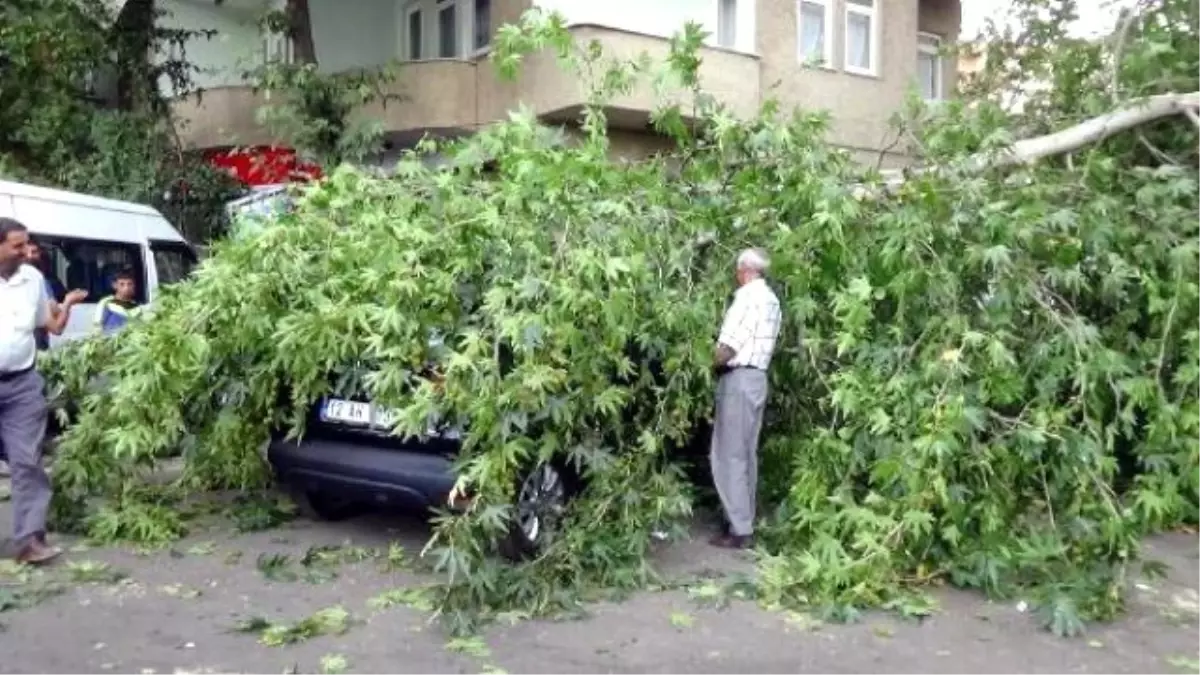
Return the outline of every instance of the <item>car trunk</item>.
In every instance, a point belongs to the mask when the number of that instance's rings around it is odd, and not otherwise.
[[[331,374],[331,392],[318,399],[309,409],[308,434],[312,436],[338,439],[404,449],[410,451],[426,451],[431,453],[454,454],[461,446],[461,432],[437,421],[431,421],[425,435],[414,438],[402,438],[391,433],[397,416],[394,411],[375,404],[370,399],[362,375],[368,372],[363,366],[348,374]]]

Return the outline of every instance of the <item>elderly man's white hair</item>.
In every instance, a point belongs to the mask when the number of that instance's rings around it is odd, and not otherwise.
[[[768,255],[764,249],[760,248],[749,248],[742,251],[738,256],[736,260],[736,265],[738,269],[746,269],[758,274],[762,274],[770,267],[770,261]]]

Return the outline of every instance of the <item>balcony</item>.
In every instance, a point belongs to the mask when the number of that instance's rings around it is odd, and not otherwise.
[[[397,78],[386,84],[384,92],[394,99],[369,105],[360,110],[361,118],[378,120],[387,134],[413,141],[426,132],[437,133],[475,129],[478,122],[478,108],[477,101],[479,64],[474,60],[437,59],[433,60],[405,62],[397,66]]]
[[[379,121],[389,139],[403,147],[426,134],[463,133],[506,118],[509,111],[525,104],[548,122],[574,121],[588,97],[579,77],[562,69],[550,51],[527,58],[516,82],[501,81],[490,61],[480,58],[432,59],[403,62],[397,66],[397,76],[384,90],[396,99],[364,106],[357,118]],[[180,125],[179,134],[187,146],[198,148],[269,144],[278,141],[258,121],[257,111],[266,101],[265,96],[244,85],[216,85],[196,94],[176,98],[172,105]],[[736,116],[753,116],[761,99],[758,57],[714,46],[701,47],[700,81],[704,90],[730,105]],[[607,57],[633,60],[645,52],[656,65],[664,62],[669,50],[669,41],[662,37],[594,24],[579,24],[569,29],[582,49],[595,40],[601,44]],[[648,76],[630,92],[612,100],[608,111],[611,126],[643,131],[659,99]],[[667,96],[680,97],[684,92],[666,92]]]
[[[529,106],[545,119],[554,121],[574,118],[587,101],[587,89],[578,76],[561,69],[552,53],[543,53],[527,60],[519,77],[517,97],[504,102],[511,106],[519,101]],[[740,117],[754,116],[760,102],[759,59],[753,55],[717,47],[701,47],[700,85],[703,90],[731,106],[732,113]],[[656,67],[662,67],[669,53],[669,41],[661,37],[593,24],[571,26],[570,31],[582,49],[595,40],[602,46],[606,57],[633,61],[645,53]],[[645,125],[651,112],[661,100],[654,90],[652,76],[647,75],[629,92],[612,100],[609,106],[609,123],[618,127],[639,128]],[[686,103],[683,90],[662,92],[667,100]],[[500,118],[503,111],[487,110],[492,120]]]
[[[233,145],[251,145],[270,144],[276,140],[257,120],[257,110],[266,102],[263,94],[255,92],[250,86],[218,86],[174,99],[171,104],[179,136],[186,146],[196,148],[223,147]]]

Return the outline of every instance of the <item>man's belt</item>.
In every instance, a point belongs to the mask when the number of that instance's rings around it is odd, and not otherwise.
[[[716,368],[717,374],[722,376],[731,373],[736,370],[745,369],[760,371],[764,371],[764,369],[749,365],[745,365],[729,366],[727,365]]]
[[[32,371],[35,367],[31,366],[23,369],[11,371],[0,371],[0,382],[9,381],[20,377]]]

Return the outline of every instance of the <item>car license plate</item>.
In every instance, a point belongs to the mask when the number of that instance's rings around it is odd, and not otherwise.
[[[358,426],[368,426],[391,432],[399,418],[399,412],[393,409],[368,403],[329,398],[325,402],[321,412],[321,419],[325,421]],[[432,438],[438,438],[442,436],[435,424],[430,424],[426,432],[426,436]],[[450,434],[449,438],[457,438],[457,434]]]
[[[369,426],[372,421],[372,406],[367,403],[330,398],[326,400],[321,412],[321,417],[323,421],[335,422],[345,424],[363,426]]]
[[[391,431],[397,422],[399,417],[398,411],[380,406],[373,406],[373,422],[374,426]]]

